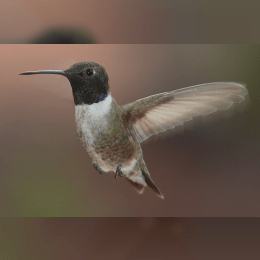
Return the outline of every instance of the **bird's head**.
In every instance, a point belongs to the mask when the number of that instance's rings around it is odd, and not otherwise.
[[[65,70],[49,70],[33,71],[29,71],[19,74],[21,75],[44,74],[52,74],[61,75],[67,77],[70,82],[73,91],[74,101],[76,105],[85,104],[90,104],[97,103],[104,100],[108,96],[109,92],[108,76],[104,67],[98,63],[89,61],[83,61],[85,62],[74,63],[69,69]]]

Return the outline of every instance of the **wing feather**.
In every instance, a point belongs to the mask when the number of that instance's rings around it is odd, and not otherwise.
[[[140,143],[144,141],[151,136],[167,130],[175,128],[178,124],[183,126],[184,122],[192,120],[196,116],[210,114],[219,110],[225,110],[232,106],[235,103],[239,103],[243,101],[248,92],[245,86],[239,83],[227,82],[218,82],[214,83],[209,83],[176,90],[169,92],[162,93],[138,100],[132,103],[122,106],[124,113],[125,119],[129,125],[132,125],[135,133]]]

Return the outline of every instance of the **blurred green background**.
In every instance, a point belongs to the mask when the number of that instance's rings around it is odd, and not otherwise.
[[[0,216],[129,216],[260,216],[260,177],[259,173],[260,137],[259,103],[260,91],[260,45],[168,45],[0,45],[1,58],[0,65],[1,72],[0,119]],[[110,78],[110,87],[113,96],[120,105],[154,94],[184,87],[215,81],[232,81],[245,83],[248,88],[251,103],[243,113],[237,113],[227,120],[221,119],[214,122],[200,122],[195,124],[192,130],[187,130],[184,134],[150,143],[143,147],[144,158],[154,181],[164,194],[165,201],[158,199],[150,189],[146,189],[143,195],[138,195],[124,178],[115,180],[113,174],[99,175],[92,166],[91,160],[78,139],[75,128],[74,109],[70,85],[66,78],[50,75],[19,76],[19,73],[29,70],[50,69],[65,69],[72,64],[71,60],[77,62],[87,60],[98,62],[105,67]]]

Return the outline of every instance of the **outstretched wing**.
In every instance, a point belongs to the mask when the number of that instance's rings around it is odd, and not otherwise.
[[[243,101],[248,92],[245,86],[239,83],[227,82],[217,82],[198,85],[168,92],[162,93],[138,100],[132,103],[122,106],[124,112],[125,120],[132,125],[135,133],[140,143],[144,141],[152,135],[171,129],[178,125],[182,125],[186,121],[190,120],[194,117],[200,115],[206,115],[214,112],[218,110],[223,110],[227,109],[235,103],[239,103]]]

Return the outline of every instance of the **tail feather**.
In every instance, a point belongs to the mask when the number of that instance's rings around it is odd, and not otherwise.
[[[140,194],[142,194],[144,190],[144,185],[140,184],[141,183],[134,182],[131,180],[127,178],[127,179],[135,188],[138,192]]]
[[[160,190],[157,187],[151,178],[151,177],[143,159],[142,159],[139,164],[139,169],[141,170],[136,173],[127,177],[128,181],[135,187],[140,194],[143,193],[145,187],[147,186],[151,188],[156,194],[156,195],[162,199],[164,199],[164,197]]]
[[[155,184],[152,180],[149,174],[148,174],[144,171],[142,169],[142,173],[145,179],[145,181],[147,184],[157,195],[158,196],[163,199],[164,199],[164,197],[160,190],[157,188]]]

